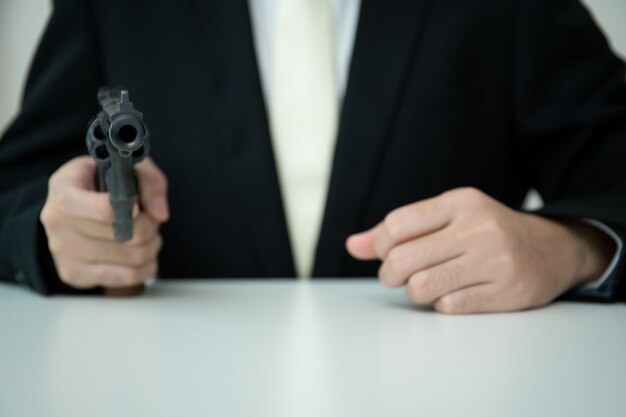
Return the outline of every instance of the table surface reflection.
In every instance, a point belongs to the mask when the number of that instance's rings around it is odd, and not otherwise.
[[[286,416],[390,417],[413,416],[559,416],[626,415],[622,400],[626,383],[626,305],[558,303],[543,309],[511,314],[464,316],[447,316],[410,305],[402,290],[387,290],[374,280],[330,280],[306,282],[272,281],[192,281],[158,282],[141,298],[129,300],[59,297],[43,298],[15,286],[0,285],[0,417],[145,416]]]

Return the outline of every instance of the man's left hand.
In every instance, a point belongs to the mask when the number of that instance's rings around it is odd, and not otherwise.
[[[351,236],[346,243],[348,251],[356,258],[364,260],[379,259],[383,261],[378,277],[386,286],[394,288],[405,286],[409,299],[418,304],[432,304],[437,311],[453,314],[520,310],[546,305],[568,290],[598,278],[607,267],[615,249],[613,240],[602,231],[579,221],[558,222],[532,214],[515,211],[473,188],[451,190],[439,196],[394,210],[378,225],[368,231]]]

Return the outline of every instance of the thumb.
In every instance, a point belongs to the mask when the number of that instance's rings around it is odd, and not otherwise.
[[[346,248],[353,257],[360,260],[371,260],[378,259],[375,249],[375,245],[380,229],[380,224],[366,231],[356,234],[351,235],[346,241]]]
[[[141,206],[146,213],[158,221],[163,222],[169,220],[169,208],[167,200],[167,179],[162,171],[159,169],[151,158],[146,158],[140,163],[136,165],[136,174],[138,178],[140,196],[139,198]]]

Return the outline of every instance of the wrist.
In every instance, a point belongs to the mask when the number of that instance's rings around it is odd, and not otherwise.
[[[606,233],[596,227],[578,220],[572,220],[560,223],[566,227],[575,240],[574,260],[577,267],[573,270],[573,286],[577,286],[597,280],[606,270],[610,264],[616,249],[616,245],[612,238]]]

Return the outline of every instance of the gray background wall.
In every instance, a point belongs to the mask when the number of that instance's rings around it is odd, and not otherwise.
[[[17,112],[26,75],[33,53],[50,12],[51,0],[0,0],[0,134],[4,131],[7,125]],[[585,0],[612,43],[614,48],[622,57],[626,57],[626,0]]]

